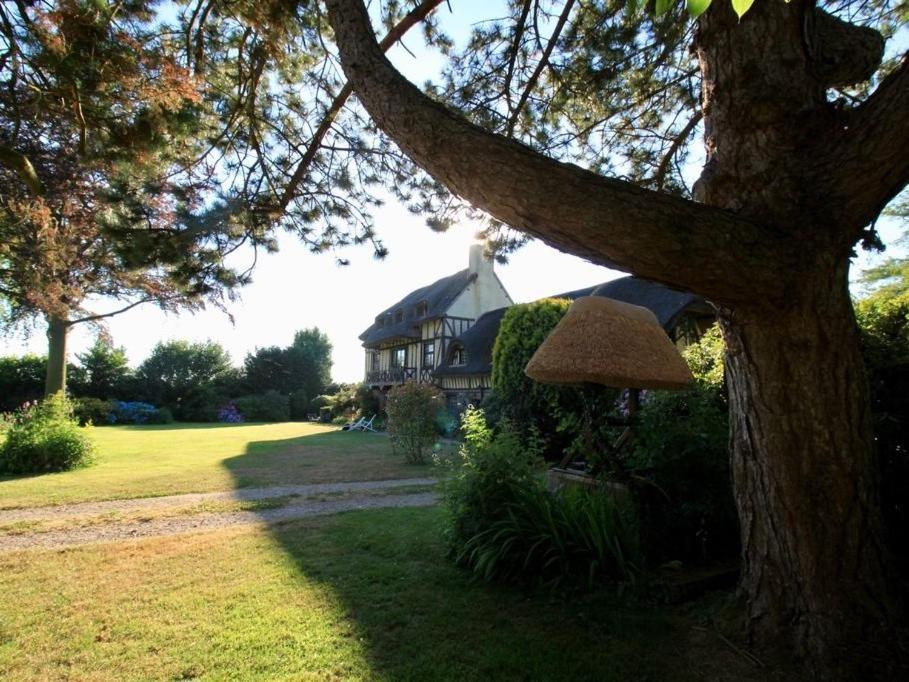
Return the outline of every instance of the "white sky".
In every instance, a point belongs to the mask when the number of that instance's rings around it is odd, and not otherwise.
[[[289,344],[296,330],[317,326],[329,336],[333,345],[333,378],[337,381],[361,381],[364,355],[358,337],[378,313],[414,289],[466,267],[475,227],[461,224],[444,234],[433,233],[420,218],[391,201],[376,212],[377,233],[391,252],[384,261],[374,261],[369,246],[347,248],[339,254],[352,261],[347,267],[337,266],[331,255],[311,255],[293,236],[281,235],[279,254],[260,255],[252,284],[240,291],[241,300],[228,305],[234,324],[221,311],[209,310],[194,314],[167,315],[146,305],[110,319],[107,326],[116,344],[125,346],[133,366],[142,361],[158,341],[172,339],[215,340],[229,351],[235,364],[241,364],[246,353],[258,347]],[[604,282],[622,274],[558,252],[539,243],[532,243],[514,254],[507,265],[495,266],[501,280],[516,303]],[[416,57],[397,47],[390,54],[393,62],[417,84],[438,73],[442,58],[421,48],[417,30],[404,41]],[[461,41],[470,23],[478,13],[489,14],[483,3],[463,3],[453,17],[443,6],[443,27]],[[0,355],[46,352],[46,340],[40,327],[30,337],[0,338]],[[70,335],[70,353],[79,353],[93,342],[94,331],[80,324]],[[900,228],[893,221],[883,220],[877,225],[885,241],[894,239]],[[860,265],[868,263],[868,255],[861,255]]]

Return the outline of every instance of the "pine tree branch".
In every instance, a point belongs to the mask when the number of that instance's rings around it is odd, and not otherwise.
[[[156,300],[160,300],[153,297],[144,297],[125,306],[110,312],[90,315],[67,322],[67,326],[70,327],[80,323],[93,322],[123,313],[138,306]]]
[[[569,17],[574,5],[574,0],[567,0],[543,54],[533,73],[526,84],[521,96],[508,121],[506,129],[508,137],[513,136],[514,127],[527,101],[541,74],[548,64],[550,56]]]
[[[29,159],[24,155],[3,145],[0,145],[0,164],[15,172],[30,190],[34,194],[41,197],[45,192],[45,188],[43,184]]]
[[[698,293],[726,305],[753,299],[753,291],[766,292],[768,304],[782,299],[787,283],[778,274],[786,271],[785,262],[794,259],[793,250],[780,248],[774,234],[732,213],[638,187],[629,182],[603,177],[574,165],[558,162],[503,136],[488,132],[429,98],[393,68],[376,43],[367,11],[361,0],[327,0],[343,67],[359,98],[374,120],[414,161],[459,196],[507,224],[562,250],[599,264],[616,267],[659,282]],[[776,262],[779,267],[767,268],[767,262]]]
[[[703,112],[698,110],[687,123],[673,140],[669,148],[662,158],[657,169],[655,176],[655,183],[658,190],[662,190],[664,187],[666,175],[673,160],[681,147],[687,140],[703,116]]]
[[[351,84],[347,82],[332,102],[304,152],[286,187],[279,204],[279,208],[281,212],[285,211],[293,199],[333,122],[353,91]],[[379,48],[383,53],[389,49],[404,36],[409,29],[418,24],[445,0],[425,0],[399,21],[386,35],[379,44]]]

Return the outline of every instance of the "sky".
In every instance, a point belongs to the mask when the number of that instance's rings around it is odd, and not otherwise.
[[[211,309],[196,313],[166,314],[151,306],[140,307],[109,319],[107,328],[115,343],[124,347],[134,367],[146,357],[156,343],[172,339],[215,340],[227,349],[235,364],[241,364],[246,354],[258,347],[289,345],[296,330],[318,326],[332,341],[333,380],[351,382],[363,380],[363,351],[358,335],[369,326],[376,314],[417,288],[467,267],[469,245],[474,244],[475,224],[455,225],[442,235],[429,230],[424,221],[390,199],[375,214],[376,231],[391,253],[382,261],[374,260],[370,246],[350,247],[337,254],[351,261],[348,266],[338,266],[331,254],[311,255],[292,235],[281,235],[278,254],[260,254],[251,284],[240,291],[240,299],[226,306],[234,322],[222,311]],[[515,302],[523,302],[600,283],[623,274],[559,252],[535,241],[513,254],[507,265],[495,265],[498,275]],[[418,85],[439,72],[443,58],[423,48],[416,31],[404,40],[410,52],[396,47],[388,54],[398,68]],[[478,12],[489,14],[483,3],[462,3],[454,16],[442,5],[444,28],[458,41],[463,41]],[[43,329],[38,327],[29,335],[0,338],[0,356],[29,352],[43,354],[47,347]],[[96,332],[84,324],[72,329],[69,345],[71,358],[92,344]],[[882,219],[877,226],[886,243],[895,239],[901,227],[893,220]],[[861,253],[855,271],[882,257]],[[99,311],[116,306],[98,304]],[[690,168],[695,177],[698,169],[695,164]],[[252,258],[251,252],[239,257]]]

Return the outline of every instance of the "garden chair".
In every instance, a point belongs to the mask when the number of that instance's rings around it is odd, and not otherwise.
[[[356,428],[365,432],[368,431],[376,433],[377,431],[372,425],[375,419],[376,415],[373,415],[368,421],[362,420],[364,422]]]
[[[360,418],[360,419],[354,422],[351,422],[343,426],[341,430],[346,430],[350,431],[355,430],[359,430],[366,421],[364,416]]]

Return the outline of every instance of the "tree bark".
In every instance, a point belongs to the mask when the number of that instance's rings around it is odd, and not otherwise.
[[[883,541],[864,367],[847,284],[846,261],[815,275],[784,310],[769,312],[764,308],[722,310],[720,318],[727,347],[726,364],[730,406],[732,470],[742,536],[743,571],[740,588],[746,601],[749,634],[755,642],[794,645],[798,653],[847,679],[862,670],[864,679],[892,673],[897,648],[890,635],[899,613],[898,603],[891,599],[889,564]]]
[[[47,336],[48,340],[48,351],[45,390],[45,395],[50,396],[56,393],[66,390],[67,348],[67,337],[69,325],[66,319],[56,316],[48,316],[47,320],[48,326]]]

